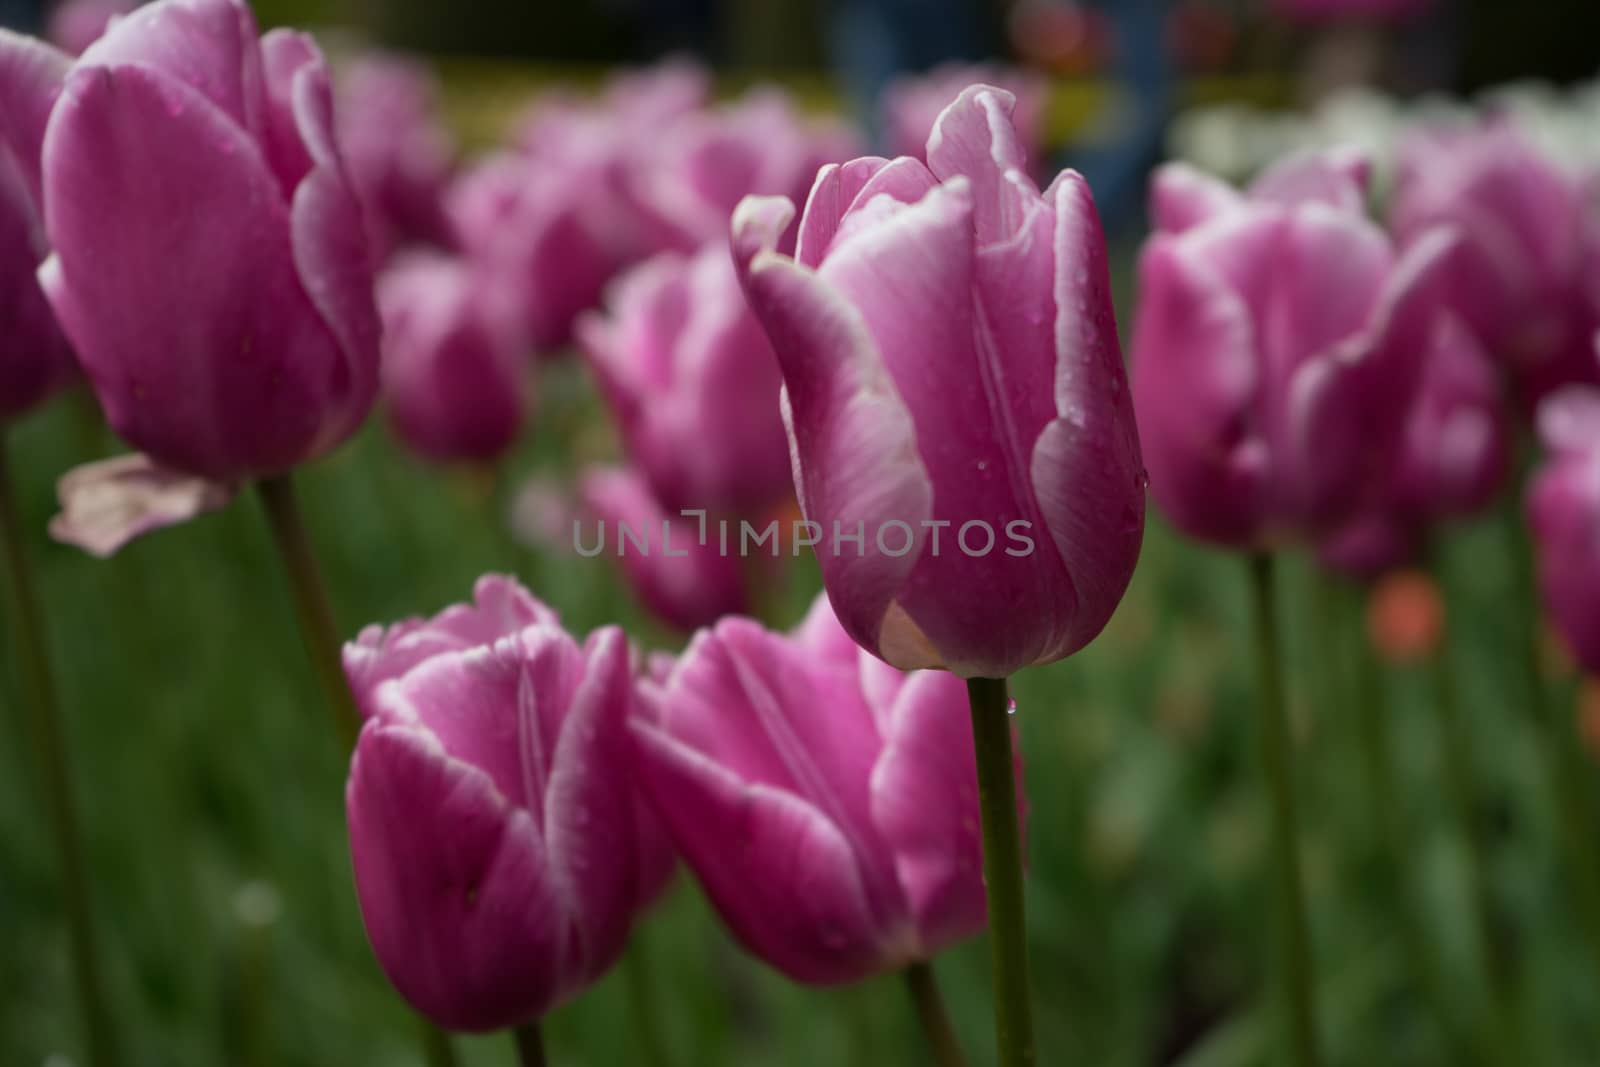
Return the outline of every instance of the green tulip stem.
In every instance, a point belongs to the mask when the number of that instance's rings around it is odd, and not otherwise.
[[[1005,679],[970,679],[967,684],[972,715],[981,815],[984,878],[988,900],[995,1020],[1000,1067],[1031,1067],[1036,1063],[1026,935],[1022,852],[1016,799],[1009,702]]]
[[[907,986],[930,1047],[936,1067],[968,1067],[931,964],[917,961],[905,971]]]
[[[513,1037],[517,1053],[519,1067],[546,1067],[548,1062],[545,1051],[540,1025],[536,1022],[517,1027],[513,1031]]]
[[[89,880],[74,802],[72,780],[62,718],[47,647],[47,633],[42,608],[27,556],[25,532],[12,479],[5,435],[0,432],[0,537],[4,542],[7,596],[25,689],[23,704],[42,781],[45,809],[59,864],[75,981],[87,1035],[89,1062],[97,1067],[109,1067],[121,1061],[102,981],[102,970],[90,901]]]

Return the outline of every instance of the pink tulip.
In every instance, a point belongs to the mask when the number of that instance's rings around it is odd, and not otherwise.
[[[541,352],[553,352],[569,341],[577,315],[599,304],[604,285],[625,262],[609,240],[604,220],[611,207],[610,193],[583,171],[539,163],[507,152],[479,164],[460,179],[451,192],[449,205],[465,254],[477,264],[482,276],[504,286],[520,310],[521,324],[534,347]]]
[[[333,449],[360,426],[376,393],[379,333],[362,215],[335,142],[328,78],[322,57],[308,35],[276,30],[258,42],[254,20],[242,0],[159,0],[118,21],[76,64],[53,108],[44,94],[21,102],[26,114],[50,113],[42,157],[44,220],[53,254],[40,270],[39,278],[117,433],[162,464],[225,482],[278,474]]]
[[[1600,390],[1584,386],[1570,386],[1551,395],[1541,404],[1537,414],[1538,433],[1548,454],[1529,484],[1526,503],[1538,566],[1540,587],[1548,616],[1578,662],[1589,672],[1600,672],[1600,544],[1594,533],[1600,526]]]
[[[448,247],[454,242],[451,225],[444,209],[444,197],[454,166],[454,141],[438,119],[438,85],[431,71],[421,62],[393,56],[370,55],[359,60],[342,76],[338,96],[338,127],[350,175],[364,202],[372,247],[381,257],[406,244],[417,243]]]
[[[1479,343],[1452,314],[1437,318],[1430,347],[1425,355],[1421,379],[1396,452],[1388,457],[1388,479],[1369,512],[1337,532],[1322,548],[1323,559],[1339,570],[1370,577],[1413,560],[1432,526],[1444,520],[1466,518],[1490,506],[1500,489],[1507,471],[1510,431],[1508,415],[1495,369]]]
[[[70,55],[80,55],[103,35],[114,20],[127,14],[137,6],[138,0],[66,0],[54,7],[49,19],[46,36],[54,44]]]
[[[439,461],[488,462],[515,444],[525,417],[522,342],[514,311],[500,297],[502,290],[482,284],[468,263],[438,255],[416,255],[397,264],[380,280],[379,297],[385,328],[382,380],[384,394],[400,438],[423,456]]]
[[[1402,145],[1392,205],[1393,227],[1402,243],[1415,243],[1428,228],[1443,223],[1456,227],[1462,237],[1451,264],[1451,301],[1509,377],[1521,403],[1529,412],[1547,393],[1568,383],[1600,383],[1600,365],[1591,342],[1600,324],[1600,215],[1594,211],[1589,183],[1566,171],[1507,120],[1495,119],[1476,127],[1422,130]]]
[[[43,43],[0,29],[0,333],[6,338],[0,356],[0,423],[24,414],[76,376],[76,361],[35,278],[35,270],[48,253],[41,217],[40,155],[48,113],[62,86],[71,60]]]
[[[345,654],[368,717],[352,762],[346,800],[356,886],[369,938],[384,972],[412,1005],[447,1028],[479,1032],[536,1020],[601,977],[620,957],[635,912],[658,891],[664,876],[659,842],[650,841],[631,782],[628,725],[634,701],[627,640],[614,626],[597,632],[581,645],[563,632],[550,612],[508,579],[486,578],[478,583],[476,604],[451,609],[430,623],[407,623],[386,634],[370,631]]]
[[[785,199],[745,200],[734,219],[735,253],[753,309],[767,331],[780,362],[800,503],[821,534],[817,550],[826,589],[845,630],[864,647],[902,669],[941,666],[964,676],[998,677],[1070,654],[1094,638],[1111,615],[1133,571],[1143,532],[1144,477],[1116,332],[1101,229],[1089,190],[1077,173],[1065,172],[1041,197],[1009,120],[1011,96],[983,86],[970,88],[942,115],[928,144],[928,162],[866,158],[822,170],[800,223],[794,259],[775,251],[794,211]]]
[[[577,530],[577,547],[582,555],[611,557],[643,606],[666,624],[686,632],[749,608],[744,582],[743,561],[736,553],[719,551],[716,526],[708,522],[706,543],[700,541],[701,523],[662,506],[641,476],[624,468],[607,468],[588,471],[579,479],[578,494],[588,519]]]
[[[1400,440],[1439,308],[1449,236],[1437,232],[1399,257],[1381,230],[1363,215],[1364,169],[1343,153],[1294,157],[1268,171],[1245,196],[1181,164],[1164,168],[1156,177],[1151,211],[1160,229],[1143,251],[1132,385],[1153,492],[1171,520],[1190,536],[1238,548],[1262,549],[1290,537],[1324,537],[1374,500]]]
[[[690,112],[639,142],[629,160],[623,193],[660,248],[691,252],[711,241],[724,241],[734,208],[747,195],[781,195],[798,201],[804,197],[821,167],[857,156],[863,147],[854,131],[841,123],[803,119],[790,98],[778,89],[752,91],[735,103],[719,109]],[[792,232],[783,250],[793,251]]]
[[[981,84],[994,85],[1011,93],[1014,98],[1013,125],[1024,153],[1036,164],[1045,157],[1046,112],[1049,101],[1049,86],[1041,75],[1021,69],[987,65],[947,64],[919,76],[902,78],[889,86],[883,97],[883,115],[887,145],[892,154],[910,156],[926,161],[926,145],[941,113],[969,86]]]
[[[749,619],[729,619],[698,634],[665,681],[640,683],[641,695],[656,717],[634,720],[638,771],[654,806],[724,921],[746,948],[797,982],[839,984],[921,961],[983,928],[986,918],[973,742],[965,686],[944,671],[903,674],[860,651],[820,596],[803,624],[788,636],[768,632]]]
[[[788,447],[778,405],[781,380],[775,356],[758,322],[749,311],[725,245],[712,244],[691,259],[670,252],[639,266],[615,284],[606,315],[592,314],[579,321],[577,336],[620,427],[626,451],[646,476],[657,499],[670,510],[688,508],[750,516],[763,515],[792,493]]]

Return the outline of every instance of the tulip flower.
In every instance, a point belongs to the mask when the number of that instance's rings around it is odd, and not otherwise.
[[[723,108],[690,112],[641,141],[627,163],[623,191],[628,203],[660,248],[691,252],[711,241],[723,241],[735,206],[747,195],[782,195],[797,201],[804,197],[820,167],[857,156],[862,148],[854,131],[843,123],[804,120],[787,94],[775,89],[760,89]],[[793,234],[789,234],[783,250],[792,252]]]
[[[885,90],[882,102],[884,135],[889,151],[896,156],[910,156],[926,162],[926,145],[940,115],[967,87],[978,84],[994,85],[1011,93],[1014,99],[1013,123],[1020,144],[1030,160],[1041,161],[1044,156],[1045,122],[1050,90],[1042,75],[1024,70],[999,66],[958,64],[942,65],[922,75],[898,79]]]
[[[1042,196],[1027,175],[1027,161],[1009,122],[1010,94],[983,86],[969,88],[943,115],[929,141],[927,166],[914,159],[860,159],[821,171],[799,227],[794,259],[775,251],[793,211],[782,198],[746,199],[733,220],[736,257],[751,304],[779,356],[800,504],[820,532],[818,554],[826,588],[844,629],[865,648],[900,668],[943,667],[963,676],[999,678],[1030,664],[1050,662],[1081,648],[1103,628],[1130,578],[1143,534],[1144,478],[1117,338],[1100,226],[1088,188],[1075,172],[1064,173]]]
[[[439,255],[417,255],[399,262],[379,282],[379,301],[385,326],[382,387],[400,438],[423,456],[439,461],[489,462],[514,444],[525,416],[522,344],[514,309],[501,298],[503,290],[482,284],[469,263]]]
[[[72,56],[80,55],[91,45],[102,36],[114,20],[125,15],[137,6],[137,0],[65,0],[55,6],[50,15],[46,35],[51,42]]]
[[[1539,583],[1546,611],[1576,660],[1589,672],[1600,672],[1600,546],[1593,535],[1600,518],[1600,389],[1572,386],[1552,394],[1538,408],[1537,427],[1548,456],[1530,481],[1525,505],[1538,563]]]
[[[698,634],[664,680],[640,682],[641,697],[654,716],[633,721],[639,775],[652,802],[719,914],[744,947],[795,981],[821,985],[849,982],[925,960],[983,928],[986,911],[971,728],[962,681],[944,672],[900,673],[861,651],[844,632],[821,596],[801,625],[789,635],[770,633],[748,618],[728,619]]]
[[[53,252],[38,276],[116,432],[162,464],[224,483],[276,475],[331,450],[359,427],[376,393],[379,330],[362,216],[335,141],[327,72],[309,36],[276,30],[258,41],[254,21],[243,0],[160,0],[121,19],[76,62],[53,108],[40,96],[24,101],[31,115],[50,110],[41,159],[45,229]]]
[[[506,286],[520,311],[522,327],[537,351],[556,351],[570,339],[577,315],[598,305],[605,284],[624,263],[602,223],[611,203],[610,193],[582,171],[543,165],[507,152],[480,163],[460,179],[449,194],[449,207],[465,254],[477,264],[482,275]]]
[[[793,493],[788,448],[777,400],[781,381],[775,356],[758,322],[749,311],[725,247],[713,243],[691,259],[670,252],[636,267],[613,286],[606,315],[590,314],[579,321],[577,337],[618,422],[626,449],[664,507],[760,516]]]
[[[35,271],[48,254],[43,227],[40,181],[40,153],[50,108],[59,93],[71,61],[43,43],[0,29],[0,136],[0,331],[5,337],[5,351],[0,356],[0,424],[24,414],[75,377],[77,363],[36,280]]]
[[[723,616],[749,610],[742,560],[735,550],[721,551],[715,527],[663,507],[639,473],[623,468],[598,468],[582,474],[577,493],[589,520],[575,527],[575,547],[582,556],[613,555],[622,574],[644,607],[666,624],[685,632],[710,624]]]
[[[345,654],[369,715],[351,764],[346,802],[356,886],[369,939],[386,975],[412,1006],[449,1029],[476,1031],[526,1026],[597,981],[620,957],[636,910],[659,888],[660,873],[648,870],[639,807],[629,771],[632,761],[628,731],[634,703],[629,647],[620,629],[607,627],[580,644],[561,629],[551,612],[508,579],[489,577],[478,583],[476,605],[452,608],[430,623],[408,623],[388,633],[369,631]]]
[[[1481,339],[1507,375],[1520,403],[1530,412],[1551,391],[1569,383],[1600,383],[1600,366],[1592,341],[1600,325],[1600,288],[1594,280],[1600,262],[1600,216],[1592,209],[1590,185],[1578,175],[1567,171],[1509,121],[1493,120],[1476,127],[1420,130],[1401,146],[1391,210],[1393,229],[1403,243],[1415,243],[1428,228],[1444,222],[1457,228],[1461,238],[1450,267],[1450,298],[1459,315]]]
[[[1437,318],[1430,347],[1425,355],[1421,379],[1396,452],[1390,456],[1388,480],[1371,509],[1335,534],[1320,550],[1324,560],[1339,569],[1369,578],[1413,559],[1428,528],[1441,521],[1468,517],[1490,506],[1507,472],[1510,426],[1500,384],[1488,354],[1452,314]]]
[[[437,82],[423,63],[399,57],[373,55],[360,59],[341,77],[338,95],[338,128],[348,170],[366,208],[370,243],[380,257],[405,244],[416,243],[448,247],[455,241],[443,199],[454,167],[454,143],[438,119]]]
[[[1450,237],[1435,231],[1399,256],[1382,231],[1362,214],[1364,170],[1342,154],[1296,156],[1269,171],[1244,196],[1180,164],[1164,168],[1156,177],[1151,210],[1159,228],[1140,260],[1141,298],[1134,339],[1133,390],[1153,493],[1173,522],[1191,536],[1238,548],[1266,548],[1291,537],[1319,537],[1354,517],[1375,495],[1400,440],[1438,313]]]

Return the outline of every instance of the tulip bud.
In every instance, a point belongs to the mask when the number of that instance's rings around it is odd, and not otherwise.
[[[449,1029],[483,1031],[532,1022],[593,983],[613,965],[623,949],[634,913],[658,890],[664,875],[658,846],[644,836],[638,799],[631,784],[628,721],[634,707],[627,641],[617,628],[602,629],[581,645],[563,632],[550,612],[508,579],[485,578],[478,585],[476,605],[454,607],[430,623],[407,623],[386,634],[369,630],[345,655],[353,683],[369,716],[352,761],[346,801],[356,886],[369,939],[386,975],[413,1006]]]
[[[1376,496],[1400,439],[1439,310],[1448,235],[1435,231],[1398,258],[1386,235],[1362,214],[1364,169],[1343,153],[1293,157],[1265,174],[1245,196],[1182,165],[1165,168],[1155,179],[1152,212],[1160,227],[1141,255],[1141,299],[1134,337],[1133,390],[1153,493],[1171,520],[1190,536],[1237,548],[1262,549],[1292,537],[1321,537],[1354,517]]]
[[[335,143],[328,77],[322,57],[308,35],[276,30],[258,41],[254,20],[243,0],[159,0],[119,20],[75,65],[50,115],[42,156],[44,219],[53,254],[39,271],[40,280],[116,432],[163,464],[224,482],[276,475],[333,449],[360,426],[376,393],[378,329],[362,215]]]
[[[1578,662],[1589,672],[1600,672],[1600,544],[1594,533],[1600,526],[1600,389],[1572,386],[1550,395],[1538,409],[1537,427],[1548,456],[1529,482],[1526,504],[1538,568],[1540,588],[1548,616]]]
[[[619,425],[625,448],[664,507],[695,508],[744,516],[762,515],[793,492],[788,449],[778,404],[781,377],[769,342],[748,308],[725,247],[711,244],[690,260],[671,252],[651,260],[624,276],[613,288],[607,315],[591,314],[579,321],[578,338]]]
[[[752,306],[780,361],[798,494],[806,516],[821,532],[818,556],[826,589],[846,631],[865,648],[900,668],[943,667],[967,677],[998,677],[1071,654],[1099,633],[1126,589],[1143,538],[1144,478],[1117,337],[1101,229],[1089,191],[1079,175],[1067,171],[1041,196],[1010,122],[1010,94],[977,85],[944,111],[928,144],[928,166],[913,159],[860,159],[821,171],[799,226],[795,257],[776,251],[793,209],[784,199],[746,199],[734,217],[734,250]]]
[[[35,270],[47,254],[40,197],[40,152],[49,111],[61,89],[71,60],[43,43],[0,29],[0,174],[0,334],[6,338],[0,357],[0,423],[24,414],[74,377],[77,363],[35,278]]]
[[[380,280],[379,301],[385,326],[382,378],[384,394],[399,436],[420,454],[441,461],[492,461],[515,443],[525,415],[522,347],[513,309],[498,298],[502,290],[481,284],[468,263],[436,255],[416,255],[401,261]]]
[[[663,682],[640,682],[641,698],[655,713],[633,723],[639,771],[648,795],[719,914],[746,948],[794,980],[817,985],[848,982],[931,958],[942,948],[982,930],[986,917],[973,741],[965,685],[944,671],[903,674],[862,652],[839,625],[825,597],[819,597],[805,621],[790,635],[771,634],[749,619],[730,619],[699,633]]]

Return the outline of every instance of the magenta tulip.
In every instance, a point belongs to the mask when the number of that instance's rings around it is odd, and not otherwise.
[[[583,171],[539,163],[507,152],[479,164],[460,179],[450,194],[450,207],[465,254],[476,262],[482,275],[506,286],[520,311],[523,328],[537,351],[551,352],[568,343],[578,314],[599,305],[604,285],[624,263],[609,240],[605,222],[612,201],[610,193]]]
[[[76,375],[76,362],[35,277],[36,269],[49,253],[44,234],[40,194],[40,155],[47,119],[70,65],[70,59],[40,42],[0,29],[0,331],[6,338],[0,358],[0,422],[25,414]]]
[[[660,886],[659,847],[642,836],[639,801],[631,783],[628,726],[634,703],[628,644],[618,628],[602,629],[581,645],[566,634],[546,609],[508,579],[480,580],[476,606],[454,608],[430,623],[407,623],[386,635],[369,632],[346,656],[369,716],[351,764],[346,800],[355,882],[369,939],[386,975],[413,1006],[449,1029],[484,1031],[529,1023],[579,993],[605,973],[622,953],[634,914]]]
[[[421,62],[394,56],[370,55],[356,62],[341,78],[338,95],[338,129],[349,172],[366,208],[370,243],[380,258],[403,245],[416,243],[447,247],[454,243],[452,227],[444,208],[444,196],[454,168],[454,143],[438,117],[438,88],[435,77]]]
[[[1568,383],[1600,383],[1600,366],[1592,341],[1600,325],[1600,216],[1594,209],[1589,182],[1567,171],[1508,120],[1495,118],[1478,127],[1421,130],[1402,146],[1392,205],[1393,227],[1403,242],[1415,242],[1429,227],[1447,222],[1462,235],[1451,265],[1451,302],[1507,373],[1521,405],[1530,412],[1547,393]]]
[[[980,84],[994,85],[1014,96],[1013,124],[1022,147],[1030,160],[1043,161],[1045,149],[1045,122],[1050,90],[1043,76],[1023,69],[989,65],[946,64],[919,76],[902,78],[889,86],[882,99],[884,134],[890,153],[914,157],[926,162],[926,144],[942,112],[969,86]]]
[[[623,191],[629,204],[660,248],[691,252],[711,241],[723,242],[734,207],[747,195],[782,195],[798,201],[805,196],[821,166],[845,161],[863,150],[858,135],[843,123],[805,120],[785,92],[762,88],[723,108],[690,112],[642,140],[630,157]],[[792,231],[782,249],[793,251]]]
[[[164,465],[226,482],[275,475],[331,450],[360,426],[376,393],[379,333],[362,215],[335,144],[328,78],[321,55],[307,35],[276,30],[258,42],[254,20],[242,0],[160,0],[122,19],[77,62],[51,112],[42,155],[44,219],[53,254],[39,271],[41,282],[117,433]]]
[[[686,632],[749,608],[742,560],[735,551],[721,552],[714,520],[707,519],[705,543],[701,543],[702,523],[663,507],[640,474],[624,468],[599,468],[583,473],[577,491],[588,521],[579,521],[573,541],[581,555],[611,557],[643,606],[653,615],[674,628]]]
[[[714,243],[690,260],[670,252],[635,268],[614,285],[606,315],[594,314],[581,320],[576,334],[619,425],[628,455],[649,480],[656,498],[668,509],[695,509],[752,517],[765,514],[792,494],[788,446],[777,402],[782,379],[771,346],[748,307],[725,246]]]
[[[1362,213],[1365,170],[1344,154],[1294,156],[1270,171],[1245,196],[1180,164],[1157,174],[1151,208],[1159,229],[1143,251],[1133,358],[1133,392],[1153,493],[1171,520],[1188,535],[1236,548],[1264,549],[1291,537],[1324,537],[1374,500],[1400,440],[1438,312],[1449,236],[1436,232],[1398,257],[1385,234]]]
[[[55,6],[48,21],[47,38],[73,57],[79,55],[102,36],[114,20],[127,14],[137,6],[138,0],[65,0]]]
[[[928,144],[928,166],[913,159],[861,159],[820,172],[799,227],[795,258],[774,251],[794,211],[785,199],[747,199],[735,216],[734,246],[748,295],[780,359],[800,503],[820,534],[817,550],[826,589],[844,629],[864,647],[900,668],[943,667],[967,677],[999,677],[1071,654],[1100,632],[1128,584],[1143,536],[1144,478],[1116,331],[1101,229],[1089,190],[1077,173],[1065,172],[1041,197],[1010,123],[1010,95],[981,85],[969,89],[942,115]]]
[[[1572,385],[1549,396],[1538,409],[1537,425],[1547,456],[1529,484],[1526,503],[1538,566],[1539,583],[1547,614],[1579,663],[1589,672],[1600,672],[1600,544],[1594,533],[1600,526],[1600,389]]]
[[[385,327],[382,372],[383,392],[399,437],[420,454],[437,461],[489,462],[513,446],[523,425],[526,406],[522,341],[514,310],[502,297],[503,290],[482,283],[469,263],[439,255],[415,255],[396,264],[379,282],[379,301]]]
[[[1372,576],[1415,559],[1432,527],[1445,520],[1466,518],[1487,508],[1500,490],[1507,470],[1510,433],[1508,413],[1494,366],[1474,336],[1451,314],[1437,318],[1430,348],[1425,355],[1422,376],[1396,452],[1388,456],[1388,476],[1379,496],[1367,513],[1338,531],[1320,550],[1326,563],[1359,576]]]
[[[641,681],[641,695],[655,718],[634,721],[639,773],[651,800],[720,916],[746,948],[797,982],[840,984],[931,958],[943,948],[983,929],[986,916],[972,732],[964,683],[944,671],[903,674],[860,651],[820,596],[804,623],[790,635],[773,634],[749,619],[730,619],[699,633],[663,682]]]

